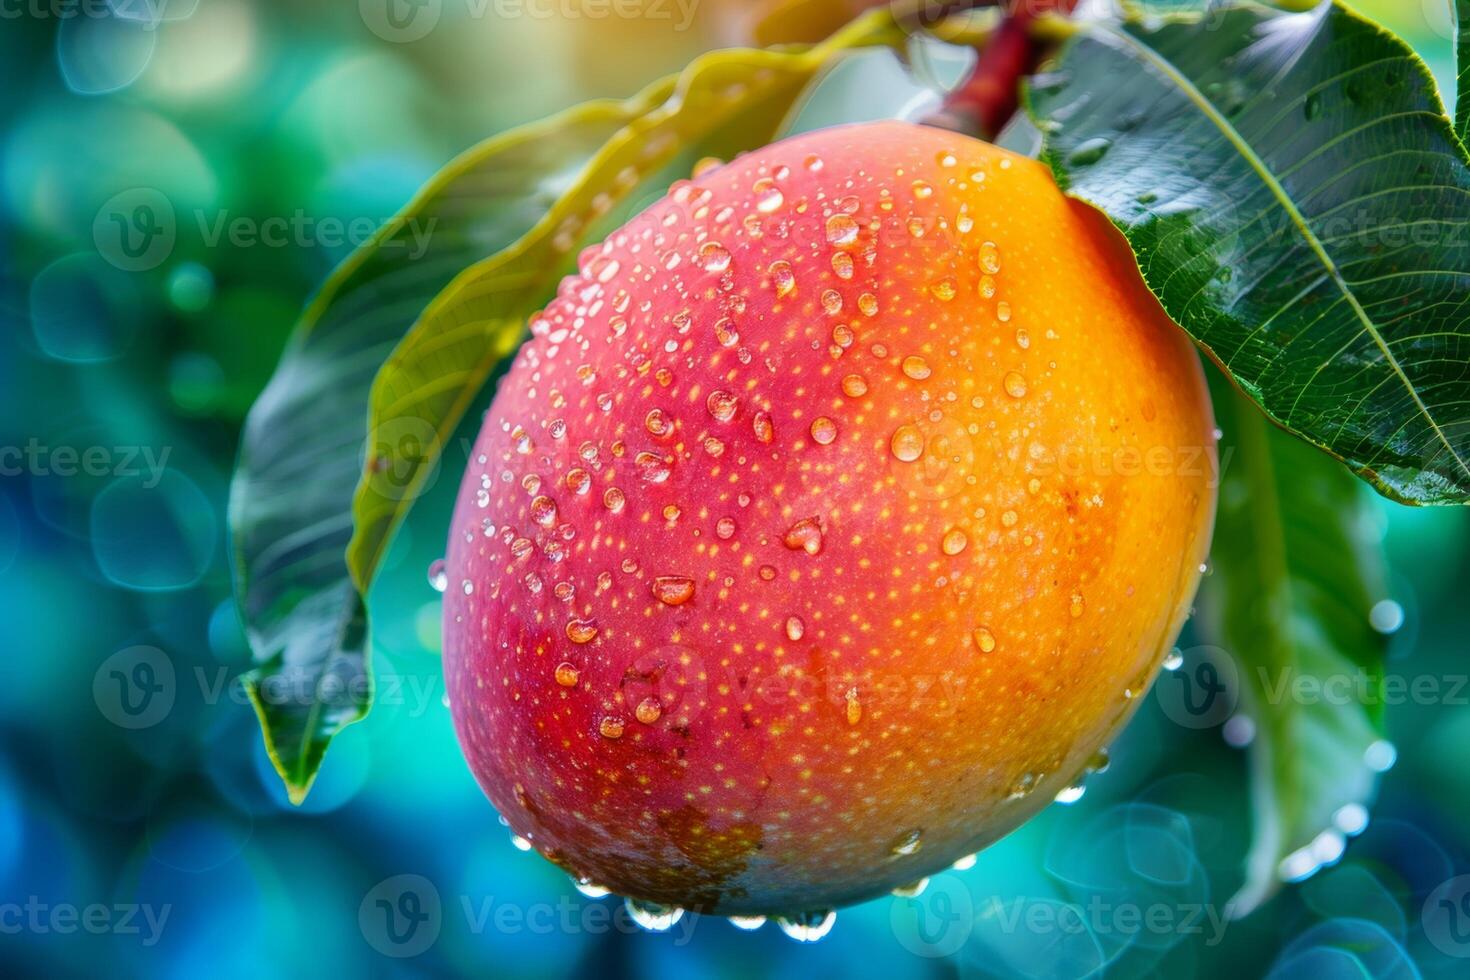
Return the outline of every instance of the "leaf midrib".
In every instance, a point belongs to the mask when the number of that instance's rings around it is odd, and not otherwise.
[[[1140,59],[1160,72],[1181,91],[1220,132],[1256,173],[1267,188],[1279,202],[1353,310],[1365,333],[1371,337],[1413,400],[1423,418],[1465,475],[1470,479],[1470,466],[1455,449],[1379,331],[1320,240],[1307,222],[1275,175],[1244,138],[1189,79],[1169,61],[1128,32],[1109,26],[1099,26],[1099,32],[1119,40],[1138,53]]]

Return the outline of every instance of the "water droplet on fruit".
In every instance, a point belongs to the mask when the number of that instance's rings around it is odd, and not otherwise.
[[[669,466],[660,455],[641,450],[635,457],[635,464],[639,469],[644,480],[649,483],[660,484],[667,480],[671,471]]]
[[[1167,671],[1176,671],[1183,665],[1184,661],[1183,652],[1178,648],[1174,648],[1164,659],[1162,665],[1163,669]]]
[[[769,415],[764,412],[757,412],[752,421],[753,434],[760,443],[770,443],[774,436],[773,424]]]
[[[1073,593],[1070,599],[1069,612],[1072,618],[1078,618],[1083,615],[1085,603],[1084,598],[1080,593]]]
[[[804,636],[805,628],[804,620],[797,616],[790,616],[785,622],[785,632],[788,639],[795,641],[799,640]]]
[[[861,313],[866,316],[871,317],[877,314],[879,307],[877,298],[871,293],[865,292],[858,297],[857,304],[858,308]]]
[[[982,626],[973,631],[973,637],[979,650],[984,653],[990,653],[996,648],[997,642],[995,636],[989,628]]]
[[[436,591],[442,593],[447,589],[448,580],[445,560],[441,558],[434,561],[429,565],[427,575],[430,586]]]
[[[855,726],[862,720],[862,708],[857,687],[850,687],[846,693],[845,698],[845,712],[848,723]]]
[[[657,437],[662,437],[671,433],[674,427],[672,423],[661,409],[654,408],[645,416],[645,428],[651,434]]]
[[[834,272],[838,277],[845,280],[852,278],[854,271],[854,263],[851,255],[845,252],[835,252],[831,259],[831,265]]]
[[[913,193],[916,198],[921,200],[929,198],[933,193],[933,187],[923,180],[914,180],[911,186]]]
[[[957,293],[956,280],[952,277],[944,277],[929,285],[930,292],[938,299],[945,302],[952,301]]]
[[[753,931],[759,929],[765,924],[767,920],[765,916],[732,916],[727,917],[727,921],[733,926],[744,931]]]
[[[1089,757],[1086,766],[1088,772],[1095,772],[1099,773],[1106,772],[1110,765],[1110,752],[1108,748],[1101,747]]]
[[[1011,371],[1006,374],[1003,380],[1004,391],[1013,398],[1023,398],[1027,393],[1027,384],[1025,379],[1019,372]]]
[[[824,162],[820,156],[813,154],[807,156],[804,161],[804,165],[807,170],[814,173],[823,170]]]
[[[544,527],[550,527],[556,522],[558,511],[555,502],[546,496],[536,496],[530,504],[530,515],[534,521]]]
[[[555,668],[554,675],[556,682],[562,687],[575,687],[579,681],[580,675],[579,670],[569,662],[562,662]]]
[[[657,698],[651,696],[642,700],[635,709],[635,717],[641,724],[652,725],[658,720],[662,712],[662,707]]]
[[[922,845],[922,829],[915,828],[902,834],[891,843],[889,850],[892,856],[907,856],[917,853]]]
[[[990,275],[999,274],[1001,266],[999,248],[994,242],[987,241],[982,244],[979,254],[979,264],[982,271]]]
[[[706,401],[707,410],[712,417],[721,422],[729,422],[737,412],[738,400],[736,396],[723,390],[717,390],[710,393]]]
[[[762,580],[767,581],[773,581],[777,574],[777,570],[772,565],[762,565],[758,573]]]
[[[790,938],[802,942],[815,942],[823,938],[831,931],[836,919],[836,910],[819,910],[788,916],[777,917],[776,922],[781,931]]]
[[[850,397],[856,398],[865,395],[868,390],[867,381],[859,374],[849,374],[842,379],[841,386],[843,393]]]
[[[1030,340],[1028,331],[1023,326],[1015,331],[1015,341],[1018,347],[1022,349],[1028,349],[1030,345]]]
[[[837,246],[847,245],[856,240],[859,232],[859,225],[855,219],[846,213],[837,213],[828,218],[825,227],[827,243]]]
[[[915,898],[921,895],[927,887],[929,882],[929,878],[925,877],[917,880],[906,885],[895,887],[891,893],[894,897],[905,898]]]
[[[1012,312],[1010,304],[1005,301],[998,301],[996,308],[997,319],[1002,323],[1009,322],[1012,316]]]
[[[810,427],[810,433],[814,441],[820,445],[830,445],[837,437],[837,428],[834,422],[828,417],[822,416],[813,420]]]
[[[592,481],[590,474],[586,470],[579,468],[573,468],[567,474],[565,481],[567,488],[575,494],[584,495],[589,491]]]
[[[591,642],[598,634],[598,629],[593,621],[582,619],[572,619],[567,624],[565,630],[567,636],[573,643],[584,644]]]
[[[663,932],[673,927],[683,915],[683,910],[677,907],[664,905],[657,903],[628,898],[625,902],[625,907],[630,918],[643,929],[654,932]]]
[[[768,267],[768,275],[778,298],[787,296],[796,289],[796,278],[789,263],[784,260],[777,260]]]
[[[695,582],[690,578],[678,576],[659,576],[654,578],[652,585],[653,595],[661,602],[670,606],[677,606],[686,603],[693,597],[695,590]]]
[[[1007,797],[1012,800],[1022,799],[1030,794],[1035,787],[1038,778],[1034,773],[1025,772],[1012,784]]]
[[[966,871],[972,869],[978,862],[978,854],[971,854],[960,858],[953,863],[951,867],[956,871]]]
[[[841,295],[835,289],[828,289],[823,292],[821,296],[821,300],[824,311],[830,315],[836,315],[840,313],[843,304]]]
[[[912,462],[917,460],[922,456],[924,445],[924,437],[916,426],[907,424],[899,427],[895,430],[891,438],[890,445],[891,451],[895,458],[904,462]]]
[[[941,543],[941,549],[945,555],[954,556],[964,551],[968,543],[968,539],[963,529],[955,528],[947,532],[943,537]]]
[[[758,179],[752,186],[757,210],[765,214],[770,214],[780,209],[784,203],[784,195],[773,179],[767,177]]]
[[[700,246],[698,253],[698,258],[701,265],[707,272],[723,272],[728,268],[731,262],[731,254],[723,245],[717,242],[709,241]]]
[[[624,731],[625,725],[621,719],[611,716],[606,716],[599,722],[599,731],[602,736],[609,739],[617,739],[621,737]]]
[[[727,540],[734,536],[737,529],[736,523],[732,518],[726,517],[720,519],[716,525],[716,533],[719,538],[723,540]]]
[[[603,498],[604,506],[610,511],[614,513],[620,512],[624,507],[626,500],[624,493],[619,487],[609,487],[604,491]]]
[[[904,358],[901,364],[901,370],[908,377],[914,380],[925,380],[932,374],[932,370],[928,363],[923,357],[916,355],[911,355]]]
[[[1080,800],[1085,795],[1085,784],[1079,783],[1066,787],[1057,794],[1055,798],[1055,802],[1062,805],[1070,805]]]
[[[600,899],[610,894],[610,890],[593,882],[587,878],[575,878],[573,882],[575,889],[585,896],[592,899]]]
[[[787,531],[783,537],[783,543],[788,549],[804,551],[807,555],[817,555],[821,550],[823,539],[822,532],[819,524],[815,518],[804,518],[794,523]]]

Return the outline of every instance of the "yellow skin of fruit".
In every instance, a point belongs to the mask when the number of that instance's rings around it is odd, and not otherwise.
[[[975,140],[903,123],[878,123],[822,131],[777,143],[684,183],[582,258],[503,381],[471,458],[451,535],[445,610],[446,667],[458,736],[479,782],[514,830],[575,876],[639,899],[724,914],[795,914],[865,900],[944,868],[1010,832],[1075,782],[1133,713],[1184,623],[1208,549],[1218,472],[1212,414],[1197,354],[1144,286],[1128,247],[1102,215],[1062,195],[1044,166]]]

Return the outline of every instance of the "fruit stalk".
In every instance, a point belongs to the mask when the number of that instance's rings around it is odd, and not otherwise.
[[[1008,11],[996,31],[979,49],[979,57],[969,77],[946,97],[942,108],[924,122],[987,140],[994,140],[1015,114],[1019,104],[1019,85],[1021,78],[1035,69],[1047,47],[1035,29],[1037,22],[1049,15],[1070,15],[1078,0],[1010,0]]]

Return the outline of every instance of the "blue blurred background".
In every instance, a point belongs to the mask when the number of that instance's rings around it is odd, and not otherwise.
[[[385,1],[149,0],[8,0],[0,5],[0,52],[9,96],[0,105],[0,632],[0,975],[427,975],[848,975],[941,976],[1394,977],[1470,975],[1470,905],[1436,914],[1444,883],[1470,870],[1470,741],[1466,513],[1377,506],[1393,569],[1380,626],[1392,634],[1392,674],[1431,681],[1438,693],[1389,707],[1387,727],[1399,753],[1366,829],[1342,859],[1240,923],[1217,920],[1239,879],[1250,826],[1244,757],[1215,730],[1181,728],[1152,695],[1080,802],[1054,807],[963,869],[939,874],[919,898],[890,898],[842,911],[830,936],[812,945],[690,916],[660,936],[637,931],[614,898],[587,898],[539,856],[518,851],[469,776],[452,736],[438,664],[438,600],[423,572],[440,550],[454,474],[439,481],[399,540],[372,598],[380,700],[368,719],[338,738],[304,807],[287,804],[236,679],[250,661],[231,597],[225,520],[228,480],[243,415],[268,378],[299,309],[330,269],[454,153],[497,131],[591,96],[629,93],[704,49],[740,40],[749,14],[738,0],[629,0],[643,17],[594,16],[604,3],[431,0],[409,27],[387,17]],[[1358,5],[1418,46],[1449,91],[1452,55],[1444,0],[1364,0]],[[173,231],[142,255],[103,246],[118,199],[173,209]],[[1154,908],[1165,918],[1141,926],[1124,913]]]

